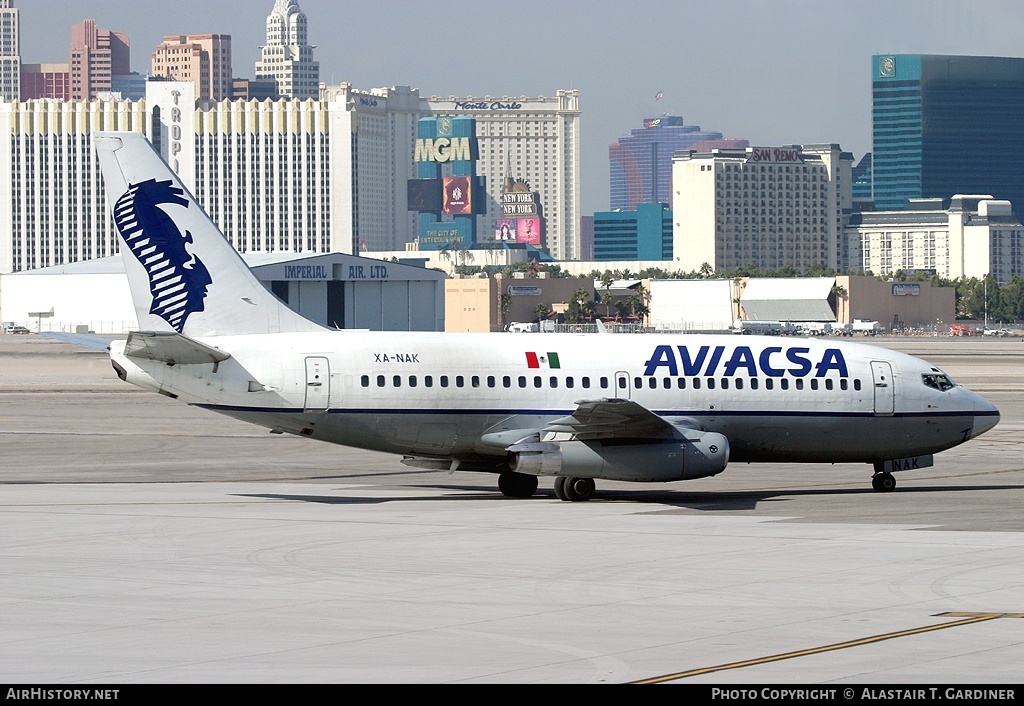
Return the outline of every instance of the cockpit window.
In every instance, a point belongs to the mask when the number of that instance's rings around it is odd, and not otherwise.
[[[927,373],[922,375],[923,383],[927,386],[940,391],[946,391],[956,386],[947,375],[940,373]]]

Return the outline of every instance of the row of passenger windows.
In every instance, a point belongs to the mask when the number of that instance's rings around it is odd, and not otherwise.
[[[852,382],[846,378],[809,378],[757,378],[643,377],[633,377],[633,389],[699,389],[744,389],[747,385],[750,389],[813,390],[849,390]],[[590,389],[593,383],[589,376],[560,378],[555,376],[503,376],[499,379],[495,376],[438,376],[426,375],[421,377],[414,375],[405,376],[397,375],[376,375],[375,387],[420,387],[431,388],[435,386],[443,388],[453,387],[522,388],[577,388]],[[595,382],[600,389],[609,389],[612,384],[609,377],[598,377]],[[371,387],[371,375],[362,375],[361,386],[365,388]],[[627,378],[617,378],[614,385],[619,389],[626,389]],[[862,388],[860,379],[853,379],[851,388],[858,391]]]

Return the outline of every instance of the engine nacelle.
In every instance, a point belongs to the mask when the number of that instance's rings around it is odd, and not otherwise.
[[[666,441],[628,440],[542,442],[527,442],[508,447],[511,471],[540,476],[564,476],[642,482],[665,482],[713,476],[724,470],[728,462],[729,446],[727,438],[720,433],[695,431],[687,434],[689,439]]]

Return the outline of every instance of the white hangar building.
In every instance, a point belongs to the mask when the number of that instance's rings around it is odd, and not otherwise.
[[[292,309],[315,322],[333,328],[403,331],[444,331],[444,273],[419,266],[337,253],[314,255],[287,253],[251,253],[242,256],[258,279]],[[121,255],[64,265],[0,275],[0,315],[3,321],[23,324],[32,330],[120,334],[138,327]]]
[[[650,284],[649,318],[651,326],[660,331],[713,332],[729,331],[735,320],[733,300],[733,281],[729,279],[666,280],[651,279]]]

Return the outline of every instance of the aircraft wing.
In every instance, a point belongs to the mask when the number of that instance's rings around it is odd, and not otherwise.
[[[677,427],[635,402],[625,399],[577,400],[577,409],[569,416],[553,420],[544,428],[543,433],[571,433],[579,440],[618,438],[672,438],[676,436]]]

